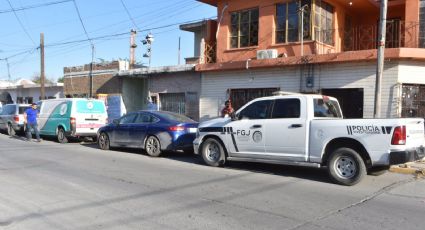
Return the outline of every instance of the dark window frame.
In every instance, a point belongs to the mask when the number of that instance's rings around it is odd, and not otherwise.
[[[230,12],[230,38],[229,40],[230,44],[230,48],[234,49],[235,48],[242,48],[247,47],[258,46],[259,30],[259,7],[253,8],[236,11]],[[243,17],[247,15],[248,18],[245,22]],[[241,39],[246,37],[246,43]]]

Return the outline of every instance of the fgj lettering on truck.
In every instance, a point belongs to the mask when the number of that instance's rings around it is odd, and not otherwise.
[[[197,137],[194,142],[195,153],[201,155],[206,164],[212,166],[222,166],[228,161],[240,161],[257,162],[327,168],[330,177],[334,182],[344,185],[353,185],[359,182],[370,171],[387,169],[390,165],[402,163],[424,157],[424,120],[420,118],[370,119],[344,119],[338,102],[335,98],[319,95],[292,94],[288,95],[259,98],[248,103],[236,112],[234,116],[210,120],[200,124]]]

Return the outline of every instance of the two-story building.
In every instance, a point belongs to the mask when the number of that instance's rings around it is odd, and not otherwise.
[[[203,43],[201,58],[196,70],[202,72],[200,104],[200,116],[202,120],[218,116],[225,100],[231,99],[236,109],[255,97],[266,96],[277,90],[308,93],[321,93],[337,97],[340,101],[346,117],[353,118],[363,117],[368,118],[373,117],[374,109],[378,30],[380,11],[380,2],[373,0],[197,0],[217,7],[217,23],[210,23],[209,31],[216,31],[215,38]],[[385,62],[382,85],[381,117],[394,117],[425,116],[425,0],[389,0],[387,13]]]

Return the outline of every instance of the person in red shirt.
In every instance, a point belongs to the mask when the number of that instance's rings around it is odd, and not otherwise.
[[[231,116],[234,112],[234,110],[231,104],[230,100],[227,100],[225,103],[225,107],[222,109],[221,114],[222,117]]]

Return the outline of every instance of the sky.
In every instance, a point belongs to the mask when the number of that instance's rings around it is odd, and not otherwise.
[[[84,65],[91,62],[92,56],[90,39],[95,48],[94,57],[95,62],[116,60],[129,58],[130,30],[134,28],[138,30],[137,37],[136,62],[146,64],[150,61],[142,56],[146,51],[146,46],[141,42],[149,32],[153,34],[155,39],[152,46],[151,66],[157,66],[178,65],[178,46],[179,36],[181,40],[181,57],[180,62],[184,64],[184,57],[192,57],[194,50],[194,33],[179,30],[178,24],[216,17],[217,12],[215,7],[192,0],[0,0],[0,81],[9,79],[7,64],[9,62],[10,80],[31,79],[40,73],[40,33],[44,33],[45,53],[45,74],[48,79],[55,80],[63,76],[63,67]]]

